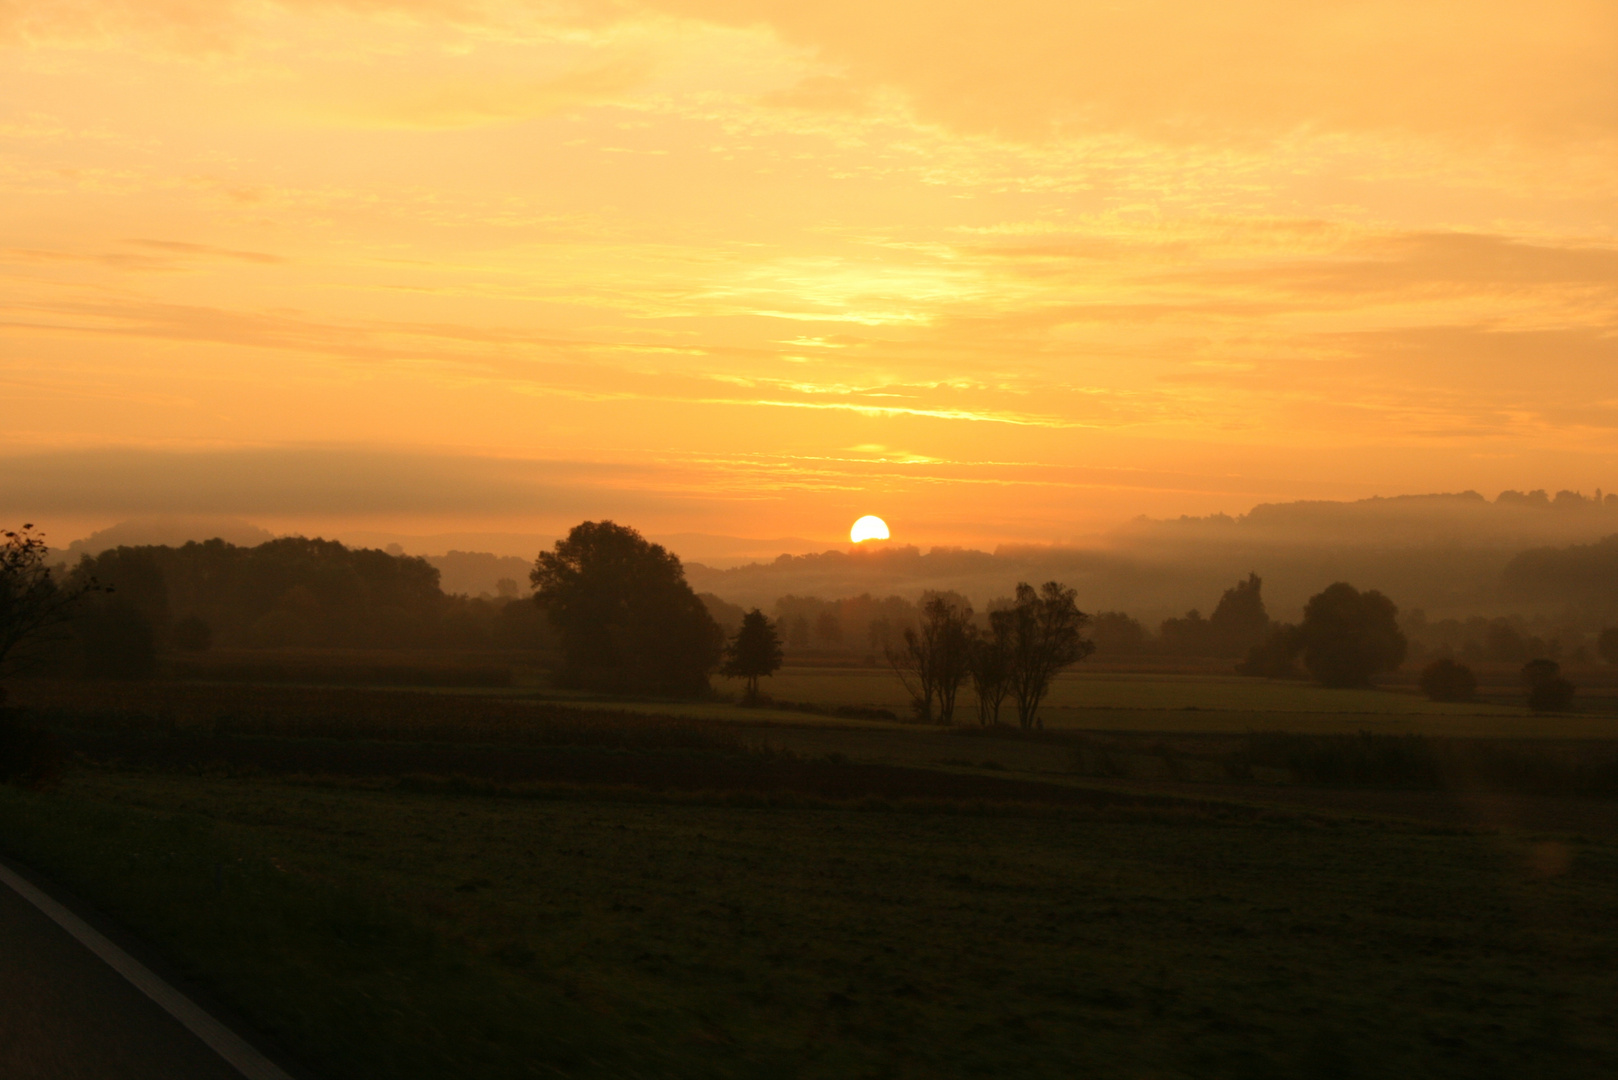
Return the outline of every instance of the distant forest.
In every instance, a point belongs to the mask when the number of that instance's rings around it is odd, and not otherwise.
[[[792,556],[722,571],[687,563],[685,575],[717,624],[731,634],[755,605],[769,614],[789,655],[877,663],[932,596],[955,597],[975,608],[981,621],[1007,603],[1015,581],[1063,580],[1076,587],[1100,660],[1150,657],[1241,658],[1275,626],[1296,622],[1304,599],[1336,580],[1379,591],[1397,603],[1412,662],[1436,655],[1503,665],[1543,656],[1576,663],[1594,662],[1600,630],[1618,623],[1618,496],[1506,492],[1492,502],[1471,494],[1259,507],[1245,517],[1133,523],[1103,548],[1003,547],[994,552],[901,546]],[[62,570],[77,581],[98,580],[116,591],[93,597],[76,619],[79,643],[145,640],[147,653],[180,655],[216,650],[420,650],[519,653],[544,667],[556,652],[555,630],[531,599],[530,560],[468,551],[424,557],[297,537],[237,545],[222,540],[118,547],[83,556]]]
[[[209,648],[326,648],[543,649],[551,639],[543,615],[513,586],[508,597],[447,594],[440,588],[440,571],[424,559],[369,549],[350,549],[335,541],[284,537],[252,547],[239,547],[217,539],[172,546],[121,547],[83,558],[69,573],[77,580],[94,579],[114,589],[91,604],[85,617],[134,621],[148,628],[158,646],[198,652]]]

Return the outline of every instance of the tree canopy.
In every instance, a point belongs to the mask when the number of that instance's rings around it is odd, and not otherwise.
[[[634,529],[608,521],[580,523],[549,552],[541,552],[530,575],[537,601],[559,632],[562,657],[557,678],[562,685],[604,690],[694,695],[707,689],[709,676],[719,663],[724,634],[686,580],[680,560],[661,546],[647,541]]]
[[[1306,670],[1324,685],[1335,687],[1355,687],[1367,685],[1373,675],[1396,669],[1405,658],[1408,643],[1397,622],[1397,607],[1386,596],[1375,590],[1361,592],[1345,582],[1334,583],[1308,601],[1297,635]]]
[[[1247,579],[1238,581],[1223,593],[1211,617],[1204,619],[1198,610],[1189,611],[1185,617],[1165,620],[1159,627],[1165,651],[1177,655],[1234,657],[1246,655],[1249,651],[1265,642],[1271,630],[1271,623],[1261,593],[1263,580],[1251,572]]]
[[[903,628],[899,645],[888,647],[887,656],[890,665],[911,695],[913,712],[922,722],[952,723],[959,687],[969,674],[973,650],[972,608],[967,598],[955,593],[930,593],[924,598],[919,625]]]
[[[1081,634],[1090,618],[1076,606],[1076,591],[1049,580],[1038,591],[1026,582],[1017,584],[1014,606],[991,613],[991,625],[997,633],[1003,633],[1010,644],[1011,672],[1011,694],[1016,704],[1020,727],[1027,729],[1040,725],[1038,711],[1052,680],[1060,671],[1090,655],[1096,646]]]
[[[50,642],[66,625],[74,605],[85,593],[101,588],[94,579],[88,576],[74,586],[56,581],[45,562],[48,546],[32,524],[25,524],[21,529],[0,533],[0,643],[0,665]]]
[[[773,674],[782,664],[784,657],[782,646],[774,626],[761,610],[755,608],[743,615],[741,624],[732,640],[726,645],[725,660],[719,672],[725,677],[746,679],[745,701],[751,705],[759,700],[759,679]]]
[[[1418,680],[1419,687],[1427,697],[1434,701],[1453,702],[1471,701],[1475,696],[1477,685],[1476,676],[1469,667],[1448,657],[1441,657],[1429,663],[1422,671]]]

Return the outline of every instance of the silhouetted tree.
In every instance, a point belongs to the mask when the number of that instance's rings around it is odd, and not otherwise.
[[[1060,671],[1090,655],[1096,646],[1081,634],[1089,618],[1076,605],[1076,592],[1050,580],[1037,591],[1027,583],[1018,583],[1013,607],[991,613],[991,627],[999,620],[1010,643],[1012,661],[1011,692],[1017,707],[1019,724],[1024,730],[1040,725],[1038,711],[1052,680]]]
[[[551,552],[541,552],[530,575],[537,601],[559,632],[562,656],[558,680],[564,685],[605,689],[694,695],[704,691],[720,657],[724,635],[686,581],[680,560],[661,546],[646,541],[636,530],[607,521],[578,524]]]
[[[1346,583],[1338,582],[1308,600],[1299,632],[1304,665],[1311,675],[1326,686],[1343,688],[1367,685],[1373,675],[1396,669],[1404,660],[1408,644],[1397,623],[1397,607],[1386,597],[1373,589],[1363,593]]]
[[[991,614],[988,631],[975,637],[970,646],[969,668],[977,705],[978,718],[981,725],[989,726],[998,725],[1000,711],[1006,697],[1011,690],[1014,660],[1011,637],[1012,625],[1010,619],[995,620]]]
[[[44,648],[65,637],[72,611],[85,595],[104,589],[92,576],[68,583],[58,583],[45,561],[49,548],[32,524],[24,524],[20,530],[1,532],[0,555],[0,665],[23,658],[36,661],[42,659]]]
[[[1447,657],[1441,657],[1428,664],[1421,672],[1418,684],[1423,693],[1433,701],[1448,702],[1470,701],[1475,695],[1477,682],[1474,674],[1470,668]]]
[[[439,589],[439,571],[424,559],[369,549],[351,549],[335,541],[288,536],[250,548],[233,546],[217,539],[175,547],[116,548],[81,561],[74,576],[91,575],[108,584],[143,612],[165,642],[169,612],[198,616],[210,626],[217,644],[235,646],[392,647],[437,645],[445,616],[458,608]]]
[[[1212,640],[1209,623],[1197,609],[1191,609],[1184,617],[1166,619],[1159,625],[1159,633],[1164,651],[1172,655],[1187,656],[1204,656],[1212,653]]]
[[[164,571],[158,555],[166,549],[148,547],[119,547],[102,552],[94,558],[83,556],[71,575],[75,581],[98,580],[117,594],[116,607],[134,609],[160,639],[165,634],[170,620],[168,588]],[[120,618],[129,619],[128,613]]]
[[[1208,630],[1214,656],[1243,656],[1253,647],[1264,642],[1269,632],[1271,622],[1261,596],[1262,580],[1253,572],[1247,579],[1226,590],[1208,622]]]
[[[758,608],[744,614],[741,625],[733,639],[728,643],[720,673],[727,677],[746,679],[745,700],[746,704],[756,704],[759,699],[759,679],[773,674],[782,664],[784,657],[781,643],[771,622]]]
[[[1198,610],[1192,609],[1184,617],[1165,620],[1160,627],[1164,650],[1170,654],[1190,656],[1242,656],[1265,641],[1271,624],[1261,596],[1262,580],[1251,572],[1248,578],[1225,590],[1211,617],[1204,619]]]
[[[962,597],[952,594],[933,594],[923,600],[920,626],[904,628],[900,645],[887,651],[888,661],[911,695],[913,712],[922,722],[952,723],[959,687],[968,675],[971,656],[972,610]]]
[[[1528,703],[1534,711],[1564,711],[1571,705],[1575,690],[1574,684],[1561,675],[1559,664],[1553,660],[1541,658],[1527,662],[1521,672],[1521,681],[1527,693]]]
[[[1272,678],[1296,678],[1301,676],[1295,661],[1302,647],[1299,627],[1289,624],[1273,624],[1265,639],[1250,648],[1245,659],[1236,665],[1236,673],[1246,676]]]
[[[1097,655],[1104,656],[1139,654],[1147,648],[1148,638],[1145,627],[1136,619],[1123,612],[1109,611],[1093,615],[1090,627],[1090,635],[1096,646]]]

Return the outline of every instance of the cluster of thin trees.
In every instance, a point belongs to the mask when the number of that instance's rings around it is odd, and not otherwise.
[[[978,719],[982,725],[998,725],[1002,708],[1008,699],[1014,704],[1019,725],[1025,729],[1042,726],[1037,713],[1055,675],[1091,654],[1096,646],[1081,634],[1089,619],[1076,605],[1076,592],[1052,580],[1038,589],[1020,582],[1012,605],[989,611],[986,626],[979,626],[968,603],[955,596],[934,596],[923,603],[919,625],[904,629],[900,643],[887,649],[888,662],[910,693],[914,715],[923,722],[953,723],[960,688],[969,681],[976,696]]]

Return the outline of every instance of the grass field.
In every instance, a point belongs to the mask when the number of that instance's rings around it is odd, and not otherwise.
[[[1380,732],[1485,737],[1618,738],[1618,702],[1601,691],[1589,694],[1576,712],[1537,716],[1521,705],[1490,702],[1436,703],[1406,689],[1334,690],[1307,683],[1204,674],[1158,674],[1078,671],[1057,678],[1041,714],[1046,728],[1108,731],[1238,733],[1250,731]],[[901,721],[908,717],[907,697],[895,675],[882,669],[787,668],[763,682],[763,690],[778,701],[804,703],[831,710],[840,705],[888,708]],[[813,716],[779,709],[745,709],[720,702],[658,704],[671,714],[751,723],[776,722],[798,725],[818,722]],[[957,725],[975,724],[975,699],[966,688],[957,704]],[[620,708],[634,704],[573,695],[565,699],[584,707]],[[852,721],[828,714],[821,722],[845,726]],[[1015,712],[1007,705],[1001,719],[1013,722]]]
[[[1480,712],[1521,715],[1526,709],[1515,706],[1433,703],[1415,694],[1377,690],[1331,690],[1310,683],[1246,678],[1232,675],[1099,673],[1076,671],[1059,676],[1053,683],[1047,706],[1055,710],[1115,709],[1182,710],[1188,708],[1274,712],[1449,715]],[[788,669],[764,681],[764,688],[776,699],[834,704],[877,704],[902,713],[909,702],[897,677],[883,669]],[[969,689],[962,694],[969,707],[972,699]]]
[[[1429,710],[1409,694],[1346,693],[1210,676],[1165,682],[1103,674],[1063,681],[1065,701],[1087,694],[1111,704],[1054,711],[1045,732],[926,726],[716,704],[628,703],[513,692],[178,684],[15,684],[11,701],[51,729],[77,762],[54,790],[0,789],[0,849],[55,876],[148,939],[324,1076],[926,1077],[1610,1076],[1618,1065],[1618,747],[1611,717]],[[787,672],[817,705],[870,704],[864,674]]]
[[[948,813],[823,807],[774,808],[573,798],[481,798],[250,781],[79,773],[57,793],[0,793],[0,825],[11,849],[69,879],[287,1042],[324,1075],[352,1077],[595,1075],[784,1077],[1085,1076],[1608,1076],[1618,1064],[1611,911],[1618,900],[1618,852],[1611,843],[1468,834],[1296,815],[1238,818],[1203,812]]]

